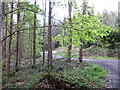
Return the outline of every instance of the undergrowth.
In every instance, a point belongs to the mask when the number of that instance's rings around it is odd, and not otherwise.
[[[92,64],[93,63],[84,62],[79,64],[77,61],[73,61],[69,63],[68,63],[64,60],[58,60],[60,61],[55,61],[53,65],[54,68],[52,70],[48,70],[48,69],[45,65],[43,68],[41,64],[37,64],[36,67],[37,68],[32,69],[31,66],[21,69],[22,70],[16,73],[12,76],[9,78],[7,78],[4,74],[6,73],[3,73],[3,88],[53,88],[57,89],[64,88],[103,88],[107,86],[107,82],[108,72],[107,70],[103,68],[98,65]]]

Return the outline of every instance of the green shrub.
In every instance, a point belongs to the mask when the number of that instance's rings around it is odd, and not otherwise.
[[[77,67],[72,68],[74,69],[68,70],[64,70],[62,73],[64,77],[64,80],[72,83],[77,87],[80,86],[78,87],[82,86],[90,88],[97,88],[104,87],[105,83],[105,80],[108,74],[108,71],[101,67],[100,66],[89,63],[89,65],[83,68]]]

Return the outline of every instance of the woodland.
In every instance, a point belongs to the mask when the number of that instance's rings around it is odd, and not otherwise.
[[[68,0],[63,1],[47,0],[41,0],[42,5],[40,8],[36,0],[33,3],[29,2],[20,2],[20,0],[16,0],[16,2],[11,0],[11,2],[0,2],[0,42],[0,58],[1,66],[2,88],[51,88],[55,89],[76,88],[81,88],[86,90],[94,88],[107,88],[109,81],[108,79],[109,75],[109,71],[102,67],[93,63],[88,62],[84,61],[85,58],[90,59],[108,59],[113,60],[119,58],[120,46],[120,40],[119,23],[120,19],[117,13],[112,11],[108,12],[106,9],[102,14],[100,13],[95,14],[94,7],[90,6],[88,1],[82,0]],[[60,7],[68,9],[67,16],[62,20],[55,18],[54,12],[53,8],[60,8]],[[81,6],[79,5],[79,1],[82,1]]]

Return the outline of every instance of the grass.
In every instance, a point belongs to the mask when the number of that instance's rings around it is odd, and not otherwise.
[[[94,57],[82,57],[85,59],[100,59],[113,60],[118,60],[118,57],[99,57],[101,56],[96,57],[92,56]],[[72,55],[72,57],[77,58],[80,56],[78,55]]]
[[[78,61],[72,61],[72,63],[68,64],[66,62],[66,64],[60,61],[58,66],[57,64],[55,64],[59,67],[60,64],[60,67],[64,67],[65,69],[59,73],[64,76],[61,78],[59,79],[61,79],[68,82],[72,83],[74,86],[72,87],[79,87],[83,86],[87,88],[101,88],[106,86],[106,80],[108,79],[106,79],[108,76],[108,71],[100,66],[92,63],[84,62],[80,64],[76,63]]]
[[[82,58],[89,59],[100,59],[113,60],[118,60],[118,58],[116,57],[84,57]]]
[[[34,88],[38,87],[43,88],[57,88],[64,86],[64,85],[70,88],[78,88],[82,87],[87,88],[102,88],[107,86],[107,82],[108,72],[107,70],[103,68],[98,65],[86,62],[80,63],[79,65],[78,61],[73,61],[70,63],[66,63],[66,61],[64,60],[54,61],[53,66],[54,68],[51,70],[50,71],[48,75],[48,68],[45,66],[40,65],[42,64],[37,64],[36,67],[36,69],[32,69],[31,66],[21,68],[21,70],[19,72],[15,73],[9,78],[8,79],[5,75],[5,73],[3,73],[3,87],[6,88],[31,88],[35,87]],[[49,77],[48,78],[44,78],[47,77],[47,76],[49,75]],[[62,83],[62,85],[63,86],[60,86],[61,84],[58,83]]]

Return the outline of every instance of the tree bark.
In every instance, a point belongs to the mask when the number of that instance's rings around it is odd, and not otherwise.
[[[2,1],[0,1],[0,60],[2,60],[2,38],[3,34],[2,25],[3,21],[2,20]]]
[[[80,45],[79,52],[79,56],[78,60],[79,58],[79,63],[83,62],[82,61],[83,55],[83,45]],[[79,41],[82,42],[82,40]]]
[[[2,38],[3,34],[2,25],[3,22],[2,15],[3,17],[2,13],[2,9],[3,5],[2,7],[2,1],[0,0],[0,90],[2,90]]]
[[[4,15],[3,17],[4,13],[5,8],[4,7],[5,3],[3,1],[2,4],[2,22],[4,22]],[[4,45],[4,41],[2,44],[2,58],[4,58],[4,52],[5,54],[4,50],[5,46]],[[4,23],[2,24],[3,36],[1,37],[5,37],[4,33],[5,33],[4,27],[5,29],[4,25],[5,27]]]
[[[9,78],[10,74],[10,70],[11,58],[11,46],[12,40],[12,36],[10,36],[9,39],[9,44],[8,51],[8,55],[7,68],[7,75]],[[10,18],[11,19],[10,24],[10,32],[8,33],[12,34],[13,24],[13,13],[11,13]],[[11,2],[11,10],[13,10],[13,2]]]
[[[44,24],[43,27],[44,25],[43,32],[43,66],[45,63],[45,37],[46,25],[46,0],[44,0],[45,2],[44,1],[44,6],[43,6],[45,13],[44,11],[43,24]]]
[[[16,62],[15,67],[17,73],[18,71],[18,63],[20,66],[20,51],[19,53],[20,49],[20,33],[21,32],[17,31],[17,36],[16,40],[17,38],[16,47]],[[19,23],[20,25],[20,11],[18,11],[17,16],[17,27],[18,31],[20,28]],[[20,7],[20,3],[19,0],[18,1],[18,7],[17,5],[18,9]]]
[[[51,68],[52,68],[52,41],[51,28],[52,28],[51,25],[51,19],[52,13],[51,0],[49,0],[49,13],[48,26],[49,24],[48,31],[48,67]]]
[[[70,30],[69,40],[68,53],[67,61],[70,62],[71,60],[71,56],[72,44],[72,37],[71,24],[72,20],[71,16],[72,10],[72,2],[68,2],[69,12],[69,18]]]
[[[5,24],[5,36],[6,38],[8,31],[7,33],[8,27],[8,19],[7,21],[8,17],[7,14],[5,18],[6,19]],[[5,40],[4,43],[4,58],[7,58],[7,40]]]
[[[78,57],[80,64],[82,62],[83,56],[83,45],[80,45],[79,52],[79,59]],[[83,10],[82,15],[85,15],[86,14],[86,10],[87,2],[84,1],[83,4]],[[83,42],[81,38],[80,41],[81,42]],[[83,28],[82,25],[81,28]],[[83,20],[82,21],[83,23]]]
[[[33,39],[33,64],[35,67],[36,59],[36,13],[34,13],[34,26]],[[36,5],[36,0],[35,0],[34,5]]]

